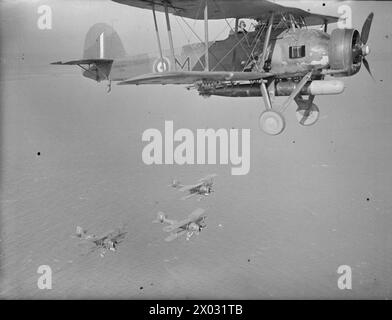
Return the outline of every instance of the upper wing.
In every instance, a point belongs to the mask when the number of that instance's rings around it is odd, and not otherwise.
[[[94,241],[102,241],[108,238],[112,240],[116,240],[119,236],[119,238],[124,237],[127,233],[127,231],[125,231],[125,226],[110,230],[104,233],[99,236],[94,237]]]
[[[183,186],[181,188],[177,189],[182,192],[187,191],[189,191],[202,185],[202,183],[198,183],[198,184],[191,185],[187,185]]]
[[[286,7],[267,0],[214,0],[209,2],[209,19],[242,18],[254,18],[269,19],[271,12],[278,14],[290,13],[296,18],[303,18],[305,22],[308,26],[313,25],[320,25],[326,22],[331,23],[338,21],[337,17],[314,14],[294,7]],[[205,0],[171,0],[168,6],[169,13],[176,15],[192,19],[204,19],[204,10]],[[164,11],[164,5],[165,0],[111,0],[119,3],[145,9],[151,9],[154,2],[156,11]],[[278,23],[281,17],[276,14],[276,22]]]
[[[217,176],[217,174],[213,173],[215,174],[211,174],[204,177],[198,180],[201,182],[204,182],[212,179],[212,178]]]
[[[200,208],[197,208],[185,219],[175,223],[169,226],[164,227],[163,230],[167,232],[170,232],[180,228],[184,227],[189,224],[189,223],[198,221],[202,216],[204,214],[205,210]]]
[[[169,72],[155,73],[143,75],[129,79],[125,81],[120,82],[119,85],[133,84],[137,85],[142,84],[193,84],[199,81],[242,81],[257,80],[269,77],[274,74],[263,72],[215,72],[211,71],[207,72],[203,71],[180,71],[178,72]]]
[[[115,235],[115,230],[111,230],[109,231],[108,231],[104,233],[99,235],[100,236],[94,236],[96,237],[92,240],[95,242],[99,242],[111,237]]]
[[[198,208],[194,210],[189,216],[189,220],[193,222],[197,222],[202,216],[204,214],[205,210],[201,208]]]
[[[124,231],[122,232],[121,232],[118,234],[112,237],[111,240],[114,240],[118,242],[116,243],[119,243],[123,241],[124,240],[127,233],[128,232]]]
[[[173,230],[177,229],[181,228],[185,226],[191,222],[193,222],[192,221],[189,217],[185,219],[168,226],[165,226],[163,229],[163,231],[168,232],[175,231]]]

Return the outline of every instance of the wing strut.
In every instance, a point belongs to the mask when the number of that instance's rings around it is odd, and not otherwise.
[[[206,0],[205,3],[204,16],[205,34],[205,71],[209,71],[209,49],[208,44],[209,46],[208,33],[208,0]]]
[[[265,63],[269,54],[268,46],[269,46],[272,29],[274,20],[274,13],[271,13],[271,17],[270,17],[267,31],[264,43],[264,44],[263,50],[260,67],[264,70]],[[261,83],[261,87],[260,87],[265,105],[267,110],[268,109],[272,109],[271,97],[270,97],[265,83],[262,79]]]
[[[165,13],[167,28],[168,35],[170,47],[172,59],[172,62],[174,66],[174,70],[176,71],[177,70],[176,61],[174,50],[173,40],[172,35],[170,23],[170,18],[169,18],[167,2],[165,0],[164,5]]]
[[[235,71],[236,52],[236,46],[233,51],[232,60],[232,71]],[[238,32],[239,22],[239,18],[236,18],[235,21],[235,25],[234,32],[236,36]]]
[[[154,21],[155,28],[157,39],[158,46],[160,55],[161,62],[163,65],[163,54],[161,44],[159,32],[156,16],[155,7],[154,2],[152,5],[152,9]]]
[[[268,56],[269,52],[268,53],[268,48],[270,41],[271,34],[274,20],[274,13],[271,13],[271,17],[270,18],[266,35],[264,43],[263,52],[261,62],[261,68],[264,69],[264,66]]]

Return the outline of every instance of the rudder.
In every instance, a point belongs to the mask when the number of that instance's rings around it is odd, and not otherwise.
[[[113,59],[125,57],[126,53],[121,40],[118,34],[112,27],[105,23],[97,23],[90,28],[86,35],[85,39],[83,55],[83,59]]]

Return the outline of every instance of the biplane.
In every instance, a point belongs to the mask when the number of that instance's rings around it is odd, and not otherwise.
[[[97,81],[108,80],[110,89],[111,81],[119,81],[119,85],[139,85],[168,84],[184,85],[189,89],[196,89],[201,96],[247,97],[263,97],[264,109],[259,118],[259,126],[268,135],[277,135],[283,132],[285,125],[284,111],[295,101],[297,108],[297,121],[304,126],[314,125],[319,118],[319,109],[314,102],[315,96],[341,94],[344,90],[344,83],[337,78],[352,76],[358,73],[362,65],[371,73],[366,56],[371,52],[367,43],[374,14],[369,14],[360,32],[354,29],[334,29],[329,35],[328,26],[339,20],[334,16],[317,14],[303,9],[285,5],[289,2],[262,0],[112,0],[121,4],[151,10],[155,28],[159,54],[154,57],[142,55],[130,59],[126,57],[125,51],[117,34],[107,25],[99,24],[91,28],[86,38],[84,56],[82,60],[53,63],[64,65],[77,65],[84,69],[84,75]],[[179,53],[174,47],[170,21],[171,16],[204,21],[205,36],[200,43],[185,45]],[[208,27],[210,19],[235,19],[235,24],[227,38],[219,41],[210,41]],[[162,48],[156,14],[157,10],[165,13],[170,50],[165,52]],[[254,22],[248,31],[244,27],[241,19],[250,19]],[[283,101],[276,97],[286,97]]]
[[[195,184],[189,185],[184,185],[180,184],[177,180],[174,180],[172,184],[168,186],[170,186],[182,192],[188,192],[188,195],[185,196],[180,199],[182,200],[186,200],[194,196],[199,195],[199,200],[201,200],[201,197],[210,195],[213,191],[212,187],[213,185],[213,178],[217,176],[216,174],[211,174],[198,180]]]
[[[103,257],[107,251],[107,250],[112,251],[116,251],[117,245],[123,241],[127,232],[124,228],[126,226],[119,227],[115,229],[106,232],[98,236],[94,234],[88,234],[86,230],[79,226],[77,226],[76,231],[76,237],[83,241],[82,244],[91,244],[87,249],[87,254],[91,253],[99,249],[101,250],[100,256]]]
[[[170,225],[164,227],[163,231],[172,233],[164,240],[169,242],[175,240],[180,236],[186,234],[186,239],[189,240],[194,234],[198,235],[206,225],[205,223],[206,215],[204,215],[205,210],[200,208],[199,208],[191,212],[187,218],[180,221],[168,219],[166,214],[162,212],[157,212],[157,218],[152,223],[165,223]]]

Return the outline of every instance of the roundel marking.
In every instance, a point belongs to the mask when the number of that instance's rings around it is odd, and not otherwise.
[[[165,57],[161,58],[163,59],[159,58],[154,61],[153,68],[153,72],[160,73],[171,70],[170,69],[170,64],[169,60]]]

